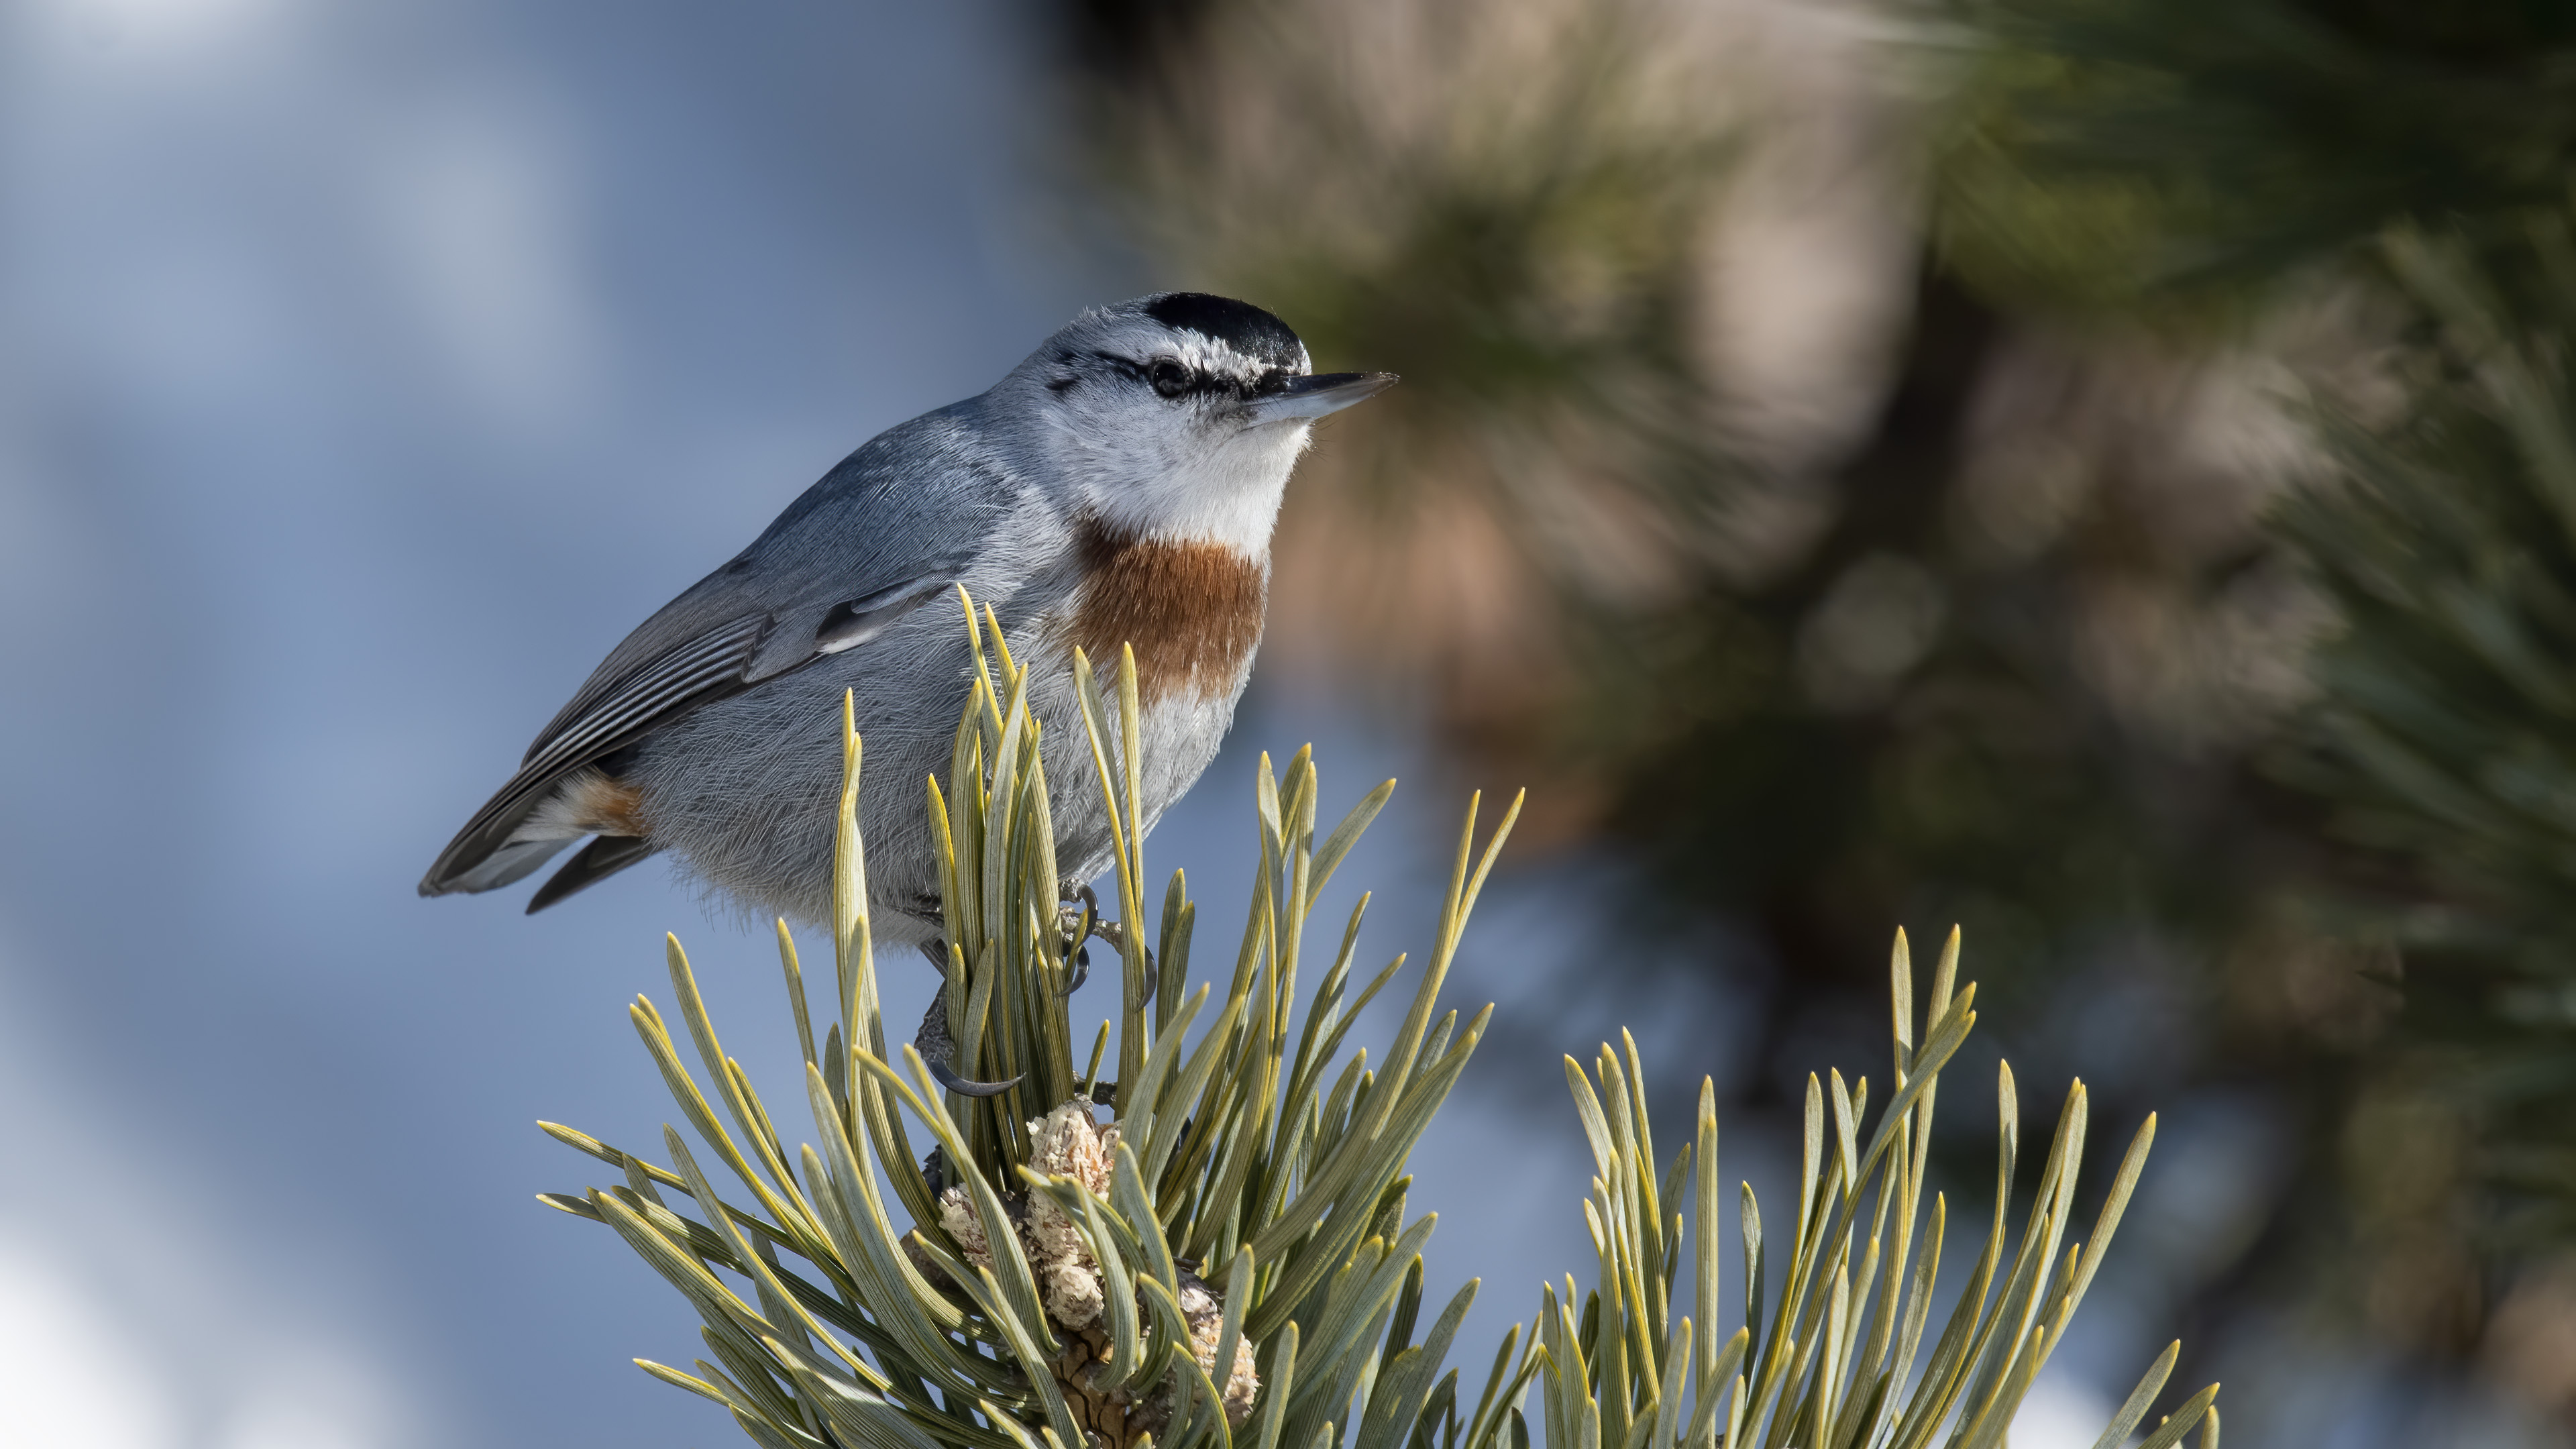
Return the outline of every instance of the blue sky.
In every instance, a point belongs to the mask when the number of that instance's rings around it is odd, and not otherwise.
[[[686,1353],[681,1305],[604,1238],[529,1201],[587,1173],[529,1125],[539,1115],[651,1129],[653,1085],[619,1008],[655,982],[660,928],[734,938],[659,871],[640,871],[580,910],[525,921],[511,902],[416,900],[421,865],[609,642],[742,541],[837,456],[885,424],[982,387],[1083,295],[1025,211],[1022,48],[980,7],[383,4],[334,8],[294,0],[135,0],[0,9],[0,658],[17,683],[0,715],[0,1057],[13,1143],[0,1178],[0,1441],[237,1449],[449,1443],[720,1442],[734,1431],[636,1374],[628,1355]]]

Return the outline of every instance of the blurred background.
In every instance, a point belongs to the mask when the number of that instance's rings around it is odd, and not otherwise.
[[[1257,758],[1316,744],[1330,810],[1395,774],[1399,801],[1338,883],[1377,888],[1368,953],[1422,946],[1465,792],[1530,786],[1532,807],[1452,985],[1500,1004],[1494,1034],[1415,1162],[1435,1281],[1486,1280],[1462,1363],[1585,1256],[1582,1144],[1556,1060],[1634,1025],[1668,1121],[1714,1076],[1731,1174],[1783,1195],[1806,1072],[1881,1066],[1887,937],[1963,926],[1984,1023],[1945,1101],[1950,1178],[1983,1211],[1993,1059],[2012,1059],[2036,1129],[2080,1074],[2105,1145],[2163,1114],[2142,1198],[2013,1443],[2085,1446],[2148,1357],[2181,1336],[2180,1385],[2224,1379],[2230,1441],[2289,1446],[2576,1443],[2576,240],[2576,5],[2352,0],[980,0],[952,5],[0,0],[0,888],[0,1443],[234,1449],[732,1441],[712,1407],[647,1382],[627,1360],[693,1353],[689,1315],[611,1236],[533,1204],[600,1171],[538,1136],[536,1117],[649,1142],[661,1092],[618,1007],[664,985],[658,933],[681,932],[739,1053],[784,1071],[769,944],[684,882],[637,870],[532,920],[510,900],[419,902],[417,873],[601,653],[869,434],[985,386],[1082,305],[1169,286],[1221,289],[1278,311],[1324,366],[1399,370],[1404,387],[1325,427],[1282,518],[1270,640],[1227,753],[1150,842],[1223,921],[1244,896]],[[929,982],[896,977],[889,1015],[920,1010]]]

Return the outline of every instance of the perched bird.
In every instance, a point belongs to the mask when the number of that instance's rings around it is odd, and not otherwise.
[[[782,512],[750,546],[663,607],[617,646],[534,741],[516,774],[466,823],[419,884],[422,895],[488,891],[520,880],[577,839],[593,838],[530,899],[531,913],[663,851],[753,911],[812,922],[827,918],[843,693],[853,691],[870,784],[860,794],[877,940],[932,943],[940,934],[938,876],[921,782],[946,768],[971,664],[955,586],[997,610],[1013,655],[1033,668],[1030,702],[1039,720],[1067,889],[1107,868],[1112,851],[1072,680],[1073,650],[1107,661],[1132,643],[1139,673],[1143,813],[1149,824],[1198,778],[1227,730],[1262,636],[1273,523],[1313,420],[1373,396],[1397,380],[1387,373],[1313,374],[1301,340],[1274,315],[1239,300],[1169,292],[1084,312],[988,391],[894,427],[857,449]]]

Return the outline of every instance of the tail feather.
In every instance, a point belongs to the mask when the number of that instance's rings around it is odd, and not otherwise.
[[[510,842],[482,857],[469,868],[443,877],[434,874],[422,882],[419,889],[423,897],[455,893],[478,893],[508,886],[534,872],[579,837],[568,836],[551,839]]]
[[[541,886],[530,900],[525,912],[532,915],[658,852],[660,847],[644,837],[602,835],[594,839]]]

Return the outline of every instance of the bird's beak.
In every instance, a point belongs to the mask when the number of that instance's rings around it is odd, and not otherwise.
[[[1375,396],[1399,381],[1396,374],[1351,372],[1292,377],[1279,390],[1254,398],[1248,406],[1255,424],[1320,418]]]

